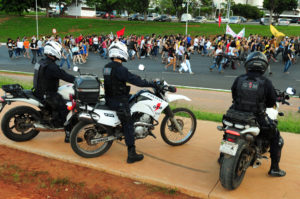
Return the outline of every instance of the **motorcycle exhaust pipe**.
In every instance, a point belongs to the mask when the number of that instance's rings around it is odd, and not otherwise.
[[[142,122],[138,122],[134,123],[135,128],[137,126],[153,127],[154,125]]]
[[[41,124],[36,124],[36,123],[32,125],[36,128],[34,129],[41,132],[58,132],[65,131],[64,128],[53,128],[45,126]]]

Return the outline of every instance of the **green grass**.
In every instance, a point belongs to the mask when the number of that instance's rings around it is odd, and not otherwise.
[[[297,133],[300,134],[300,119],[299,115],[288,113],[290,114],[287,114],[283,117],[279,117],[279,122],[278,127],[280,131],[287,132]],[[186,107],[188,108],[193,112],[198,120],[204,120],[216,122],[221,122],[223,114],[217,113],[207,112],[196,109],[192,107]],[[15,79],[3,77],[0,76],[0,88],[2,85],[11,84],[17,84],[17,83],[21,85],[26,89],[31,89],[32,87],[32,82],[28,81],[17,80]],[[183,107],[180,105],[171,105],[172,110],[178,106]]]
[[[52,34],[52,29],[55,28],[60,35],[72,34],[77,36],[81,33],[85,35],[92,34],[108,34],[112,32],[115,34],[116,32],[124,27],[126,28],[125,35],[135,34],[140,35],[149,35],[155,32],[157,35],[174,34],[179,34],[177,33],[185,34],[185,23],[176,23],[172,22],[168,23],[162,22],[140,22],[118,21],[111,21],[100,19],[90,19],[58,18],[47,18],[43,17],[39,19],[39,35],[48,35]],[[0,22],[0,41],[4,42],[9,37],[14,38],[26,36],[31,36],[36,34],[36,23],[34,17],[18,17],[8,16],[10,19]],[[189,33],[192,35],[207,35],[207,36],[220,34],[224,34],[226,25],[223,23],[220,29],[216,23],[210,24],[205,24],[191,23],[189,26]],[[268,26],[256,25],[238,25],[232,24],[231,26],[234,31],[238,32],[245,27],[246,29],[246,37],[250,34],[258,34],[266,36],[272,36]],[[300,27],[290,26],[285,27],[279,26],[278,30],[290,36],[296,35],[300,35]]]
[[[297,114],[296,116],[297,113],[293,114],[289,113],[290,114],[287,114],[283,117],[279,117],[278,128],[280,131],[284,132],[288,132],[300,134],[300,118]],[[222,120],[223,114],[219,113],[203,112],[205,111],[197,110],[193,109],[195,108],[187,107],[188,108],[192,111],[198,120],[205,120],[207,121],[220,122],[221,124]],[[175,105],[171,106],[172,109],[177,108],[177,106],[173,106]]]
[[[31,89],[33,86],[32,82],[19,80],[17,79],[8,78],[4,77],[1,74],[0,79],[0,87],[2,87],[2,85],[13,84],[18,84],[22,85],[24,89]]]

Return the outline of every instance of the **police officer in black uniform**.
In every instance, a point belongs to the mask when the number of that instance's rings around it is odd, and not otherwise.
[[[43,101],[52,109],[53,113],[52,115],[55,120],[53,122],[53,127],[56,128],[63,127],[66,117],[68,113],[65,101],[61,95],[57,93],[59,85],[59,80],[61,79],[67,82],[72,83],[74,82],[75,78],[74,76],[67,73],[58,66],[54,61],[61,59],[62,53],[62,47],[59,43],[54,41],[51,41],[45,44],[44,53],[47,57],[42,59],[35,65],[34,78],[34,95],[38,98]],[[69,142],[70,131],[71,129],[67,130],[66,128],[66,133],[65,142]]]
[[[154,86],[154,84],[145,80],[142,80],[140,77],[129,72],[127,68],[122,65],[122,62],[127,62],[128,58],[127,46],[119,41],[114,41],[109,48],[109,56],[112,61],[105,66],[103,70],[104,80],[105,95],[106,105],[110,107],[112,110],[116,110],[119,118],[122,124],[124,136],[125,136],[125,142],[128,148],[128,154],[127,163],[133,163],[137,161],[141,161],[144,156],[136,153],[135,146],[134,127],[129,105],[129,97],[130,87],[126,85],[126,82],[141,87],[150,87]]]
[[[261,126],[262,134],[266,136],[270,141],[270,147],[271,167],[268,173],[271,176],[281,177],[286,175],[286,172],[279,168],[279,164],[281,155],[281,151],[284,143],[279,131],[275,123],[267,116],[265,112],[267,108],[276,106],[276,93],[271,81],[265,77],[263,75],[268,67],[269,66],[268,61],[266,57],[263,53],[259,52],[252,52],[247,58],[246,63],[245,61],[246,74],[237,77],[232,86],[231,91],[232,89],[233,104],[232,108],[236,110],[249,112],[253,112],[256,116],[259,124]]]

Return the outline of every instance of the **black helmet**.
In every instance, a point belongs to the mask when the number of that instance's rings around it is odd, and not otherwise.
[[[253,52],[250,54],[248,56],[245,63],[245,67],[247,71],[254,71],[261,72],[263,75],[267,69],[269,65],[267,57],[261,52],[257,51],[255,52]]]

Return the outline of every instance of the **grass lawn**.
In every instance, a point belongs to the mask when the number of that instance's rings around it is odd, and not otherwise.
[[[124,27],[126,28],[125,35],[133,34],[142,35],[149,35],[155,32],[157,35],[174,34],[180,33],[185,35],[185,23],[149,22],[111,21],[100,19],[85,19],[63,18],[51,18],[39,17],[39,35],[47,35],[52,34],[52,29],[56,28],[57,32],[62,36],[69,34],[77,36],[81,33],[85,35],[90,34],[107,34],[112,32],[116,35],[116,32]],[[36,34],[36,25],[34,16],[17,17],[0,15],[0,42],[6,42],[8,37],[15,39],[16,37],[31,36]],[[209,24],[190,23],[188,31],[191,35],[211,35],[224,34],[226,25],[224,24],[219,28],[217,23]],[[255,25],[245,25],[231,25],[232,29],[237,33],[245,27],[246,29],[246,37],[250,34],[258,34],[266,36],[271,36],[269,26]],[[280,26],[276,29],[290,36],[300,35],[300,27],[296,26],[288,26],[286,27]]]

